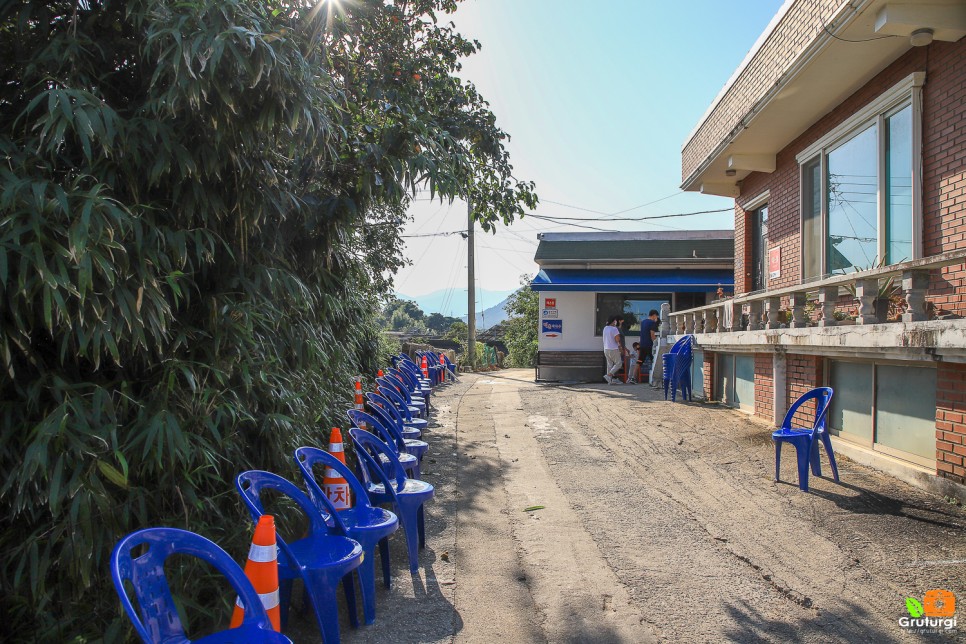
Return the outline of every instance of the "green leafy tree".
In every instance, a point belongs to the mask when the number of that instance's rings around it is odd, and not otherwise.
[[[445,334],[445,337],[454,341],[465,343],[467,342],[468,334],[468,325],[464,322],[460,320],[452,322]]]
[[[531,367],[535,365],[538,344],[539,308],[539,294],[530,288],[530,279],[525,276],[521,279],[521,288],[510,296],[504,308],[509,316],[505,322],[505,342],[509,351],[507,361],[511,367]]]
[[[478,48],[437,17],[456,8],[454,0],[276,3],[247,0],[12,1],[0,3],[0,421],[0,614],[8,641],[122,640],[131,635],[106,574],[110,549],[121,535],[148,525],[184,525],[241,554],[245,548],[244,516],[231,488],[233,474],[250,467],[289,473],[293,447],[325,442],[324,428],[341,416],[351,375],[374,372],[379,351],[374,315],[392,287],[390,276],[403,264],[399,231],[410,197],[424,186],[441,199],[472,198],[482,228],[513,219],[537,201],[531,184],[515,180],[496,120],[474,88],[457,77],[461,59]],[[227,612],[230,600],[204,574],[178,590],[197,615],[191,630],[201,631]]]
[[[457,318],[443,315],[439,313],[433,313],[425,318],[426,327],[431,331],[438,334],[443,334],[455,323],[461,321]]]

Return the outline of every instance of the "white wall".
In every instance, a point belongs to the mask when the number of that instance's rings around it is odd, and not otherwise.
[[[562,335],[555,338],[546,338],[538,331],[538,351],[603,351],[602,337],[595,336],[596,300],[596,292],[564,292],[542,291],[539,295],[539,305],[542,312],[546,298],[555,298],[558,312],[558,319],[562,321]]]

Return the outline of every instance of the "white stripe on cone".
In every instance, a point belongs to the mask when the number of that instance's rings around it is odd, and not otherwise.
[[[262,563],[277,561],[277,545],[264,546],[260,545],[252,544],[250,548],[249,557],[251,561]]]
[[[279,606],[280,602],[279,590],[277,590],[267,593],[259,594],[259,597],[264,608],[268,610]],[[244,606],[239,596],[236,600],[236,605],[244,609]]]

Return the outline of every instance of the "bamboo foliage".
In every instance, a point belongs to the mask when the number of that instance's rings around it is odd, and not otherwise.
[[[325,428],[342,422],[352,374],[374,372],[379,339],[372,317],[391,288],[391,275],[402,263],[398,225],[415,190],[425,187],[442,199],[474,194],[482,224],[513,218],[535,202],[532,185],[514,179],[502,142],[506,138],[476,91],[455,77],[460,59],[477,48],[436,18],[456,6],[449,0],[397,4],[360,0],[333,14],[296,3],[245,0],[0,2],[0,514],[0,613],[11,641],[119,640],[130,635],[108,579],[108,555],[120,535],[151,524],[186,527],[218,541],[240,558],[249,527],[232,487],[236,473],[255,467],[292,475],[290,456],[295,446],[325,442]],[[203,572],[181,591],[196,633],[226,619],[229,601]]]

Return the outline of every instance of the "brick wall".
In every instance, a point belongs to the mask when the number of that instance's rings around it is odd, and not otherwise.
[[[766,94],[807,48],[815,42],[818,37],[823,36],[823,26],[831,21],[837,9],[842,6],[842,0],[801,0],[794,4],[780,20],[756,53],[702,122],[684,148],[682,154],[682,179],[686,180],[728,135],[740,125],[741,121]]]
[[[770,422],[773,418],[774,408],[774,395],[773,354],[755,354],[754,378],[755,390],[755,415]]]
[[[937,393],[936,427],[937,449],[936,455],[937,467],[937,474],[961,484],[966,484],[966,418],[966,364],[946,363],[940,362],[938,366],[937,381]]]
[[[769,189],[769,247],[781,246],[782,266],[780,278],[768,282],[770,288],[792,286],[801,282],[800,195],[800,173],[795,156],[884,92],[915,71],[927,71],[923,92],[923,251],[926,256],[966,248],[966,42],[965,38],[956,43],[935,42],[928,47],[912,49],[889,66],[805,132],[777,155],[775,173],[752,173],[741,183],[741,195],[736,201],[735,232],[735,273],[737,294],[751,291],[751,272],[750,213],[742,206]],[[966,265],[957,265],[933,272],[928,297],[938,311],[966,315]]]
[[[927,72],[923,103],[923,224],[924,252],[927,256],[966,247],[966,37],[955,43],[935,42],[926,49],[923,67]],[[966,267],[959,265],[932,272],[929,299],[939,310],[966,316]]]
[[[823,370],[822,357],[816,356],[787,354],[787,363],[786,398],[789,408],[802,395],[819,386],[823,386]],[[814,421],[815,407],[814,401],[809,401],[797,411],[793,420],[794,425],[798,427],[811,427]]]

